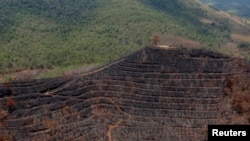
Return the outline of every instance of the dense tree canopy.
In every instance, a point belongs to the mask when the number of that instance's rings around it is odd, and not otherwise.
[[[217,46],[222,41],[229,39],[229,31],[224,25],[210,24],[203,24],[198,18],[206,16],[206,12],[198,7],[187,8],[180,0],[108,0],[0,0],[0,30],[1,34],[0,39],[0,62],[0,73],[12,72],[30,68],[52,68],[71,65],[98,63],[105,63],[119,58],[132,52],[140,49],[151,42],[152,34],[156,32],[165,33],[183,37],[197,41],[210,46]]]

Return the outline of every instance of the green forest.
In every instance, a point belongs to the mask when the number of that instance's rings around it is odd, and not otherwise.
[[[151,44],[151,38],[154,33],[165,33],[197,41],[209,47],[215,47],[220,45],[222,41],[230,40],[230,31],[225,24],[209,24],[203,23],[198,19],[201,17],[207,17],[206,12],[199,7],[199,3],[194,3],[198,6],[187,7],[189,2],[195,2],[191,0],[184,1],[178,0],[86,0],[0,0],[0,74],[15,72],[27,69],[51,69],[59,67],[64,67],[72,65],[90,65],[95,63],[104,64],[118,59]]]

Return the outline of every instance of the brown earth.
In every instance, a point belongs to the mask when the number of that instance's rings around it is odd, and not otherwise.
[[[120,61],[92,74],[85,75],[81,74],[69,77],[70,76],[47,79],[23,81],[0,84],[0,140],[17,141],[27,140],[38,141],[55,141],[59,140],[72,141],[154,141],[203,141],[207,139],[207,124],[250,124],[250,63],[242,59],[232,58],[217,53],[206,51],[201,49],[153,48],[146,48],[127,57]]]

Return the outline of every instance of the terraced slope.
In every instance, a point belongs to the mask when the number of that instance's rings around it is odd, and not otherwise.
[[[235,123],[250,124],[249,109],[242,106],[242,101],[244,101],[245,106],[248,101],[236,99],[232,99],[237,96],[236,92],[240,92],[238,85],[244,85],[244,90],[241,91],[241,97],[250,95],[250,68],[244,60],[235,59],[219,54],[198,49],[179,49],[171,48],[167,49],[157,48],[146,48],[98,72],[86,75],[82,74],[75,76],[64,78],[58,78],[39,80],[35,80],[27,82],[18,82],[0,85],[0,139],[9,141],[20,140],[32,140],[51,141],[62,140],[69,141],[73,140],[86,141],[162,141],[170,140],[173,141],[202,141],[207,139],[207,124],[231,124]],[[241,116],[241,120],[236,119]]]

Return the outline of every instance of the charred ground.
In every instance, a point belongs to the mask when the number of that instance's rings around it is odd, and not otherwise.
[[[207,124],[250,124],[250,103],[249,99],[250,95],[250,70],[249,63],[241,59],[231,58],[227,56],[212,52],[200,49],[184,49],[170,48],[166,49],[158,48],[146,48],[129,56],[118,62],[98,72],[87,75],[81,74],[71,77],[46,79],[23,82],[13,82],[0,85],[0,140],[51,140],[49,141],[59,140],[124,141],[140,141],[153,140],[162,141],[169,140],[173,141],[196,140],[206,140],[207,136]]]

